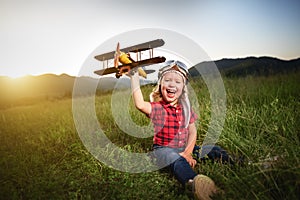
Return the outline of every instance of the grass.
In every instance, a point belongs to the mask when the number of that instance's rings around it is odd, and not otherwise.
[[[55,101],[44,101],[30,105],[0,110],[0,199],[191,199],[192,195],[187,191],[183,191],[175,179],[163,171],[133,174],[115,170],[98,161],[87,151],[77,134],[72,115],[72,100],[68,98]],[[224,83],[227,94],[227,112],[223,131],[217,144],[225,148],[232,156],[244,158],[243,164],[233,166],[217,163],[201,163],[196,166],[195,171],[210,176],[224,192],[214,199],[298,199],[300,192],[300,162],[298,156],[300,152],[300,117],[299,74],[291,74],[268,77],[253,77],[224,79]],[[113,143],[128,151],[135,152],[146,152],[151,148],[152,138],[138,138],[128,135],[118,128],[110,109],[111,93],[97,95],[95,103],[96,112],[101,128]],[[197,125],[198,133],[198,145],[202,142],[206,134],[210,119],[210,106],[209,93],[202,80],[198,79],[191,82],[197,96],[199,104],[198,112],[200,117]],[[129,107],[129,113],[135,123],[139,125],[149,125],[149,120],[135,109],[130,100]],[[147,86],[142,89],[146,97],[151,91],[152,87]],[[145,134],[152,130],[146,129]]]

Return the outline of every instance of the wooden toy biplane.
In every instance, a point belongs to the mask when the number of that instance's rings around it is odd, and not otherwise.
[[[161,56],[157,57],[153,57],[153,49],[164,45],[164,40],[160,39],[155,40],[120,49],[120,44],[118,43],[115,51],[110,52],[95,56],[94,58],[102,62],[103,62],[103,69],[94,71],[94,73],[102,76],[108,74],[115,73],[116,78],[120,78],[124,74],[128,73],[132,68],[137,68],[139,75],[146,78],[147,74],[142,67],[149,65],[165,62],[166,58]],[[141,51],[149,51],[149,58],[142,60],[141,57]],[[109,67],[109,60],[113,60],[114,58],[113,67]],[[136,53],[136,61],[130,55],[130,53]]]

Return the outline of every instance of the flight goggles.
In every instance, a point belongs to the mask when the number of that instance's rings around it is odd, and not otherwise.
[[[160,79],[163,75],[166,72],[173,69],[179,71],[186,79],[187,80],[188,80],[189,72],[187,66],[182,62],[180,61],[171,60],[164,62],[163,66],[160,69],[158,73],[158,79]]]

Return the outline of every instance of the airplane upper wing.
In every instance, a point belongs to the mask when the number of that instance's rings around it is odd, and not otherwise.
[[[138,52],[148,50],[150,49],[159,47],[164,45],[164,40],[162,39],[157,39],[155,40],[143,43],[129,47],[127,47],[119,50],[126,53],[129,52]],[[95,56],[95,59],[102,61],[112,59],[114,58],[115,51],[111,51],[113,52],[110,52]]]

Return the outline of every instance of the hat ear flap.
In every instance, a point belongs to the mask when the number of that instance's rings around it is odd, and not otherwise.
[[[190,117],[191,111],[190,113],[191,108],[190,103],[188,96],[187,86],[185,85],[182,92],[181,98],[180,100],[183,108],[183,112],[185,119],[185,128],[187,128],[189,124],[191,115]]]

